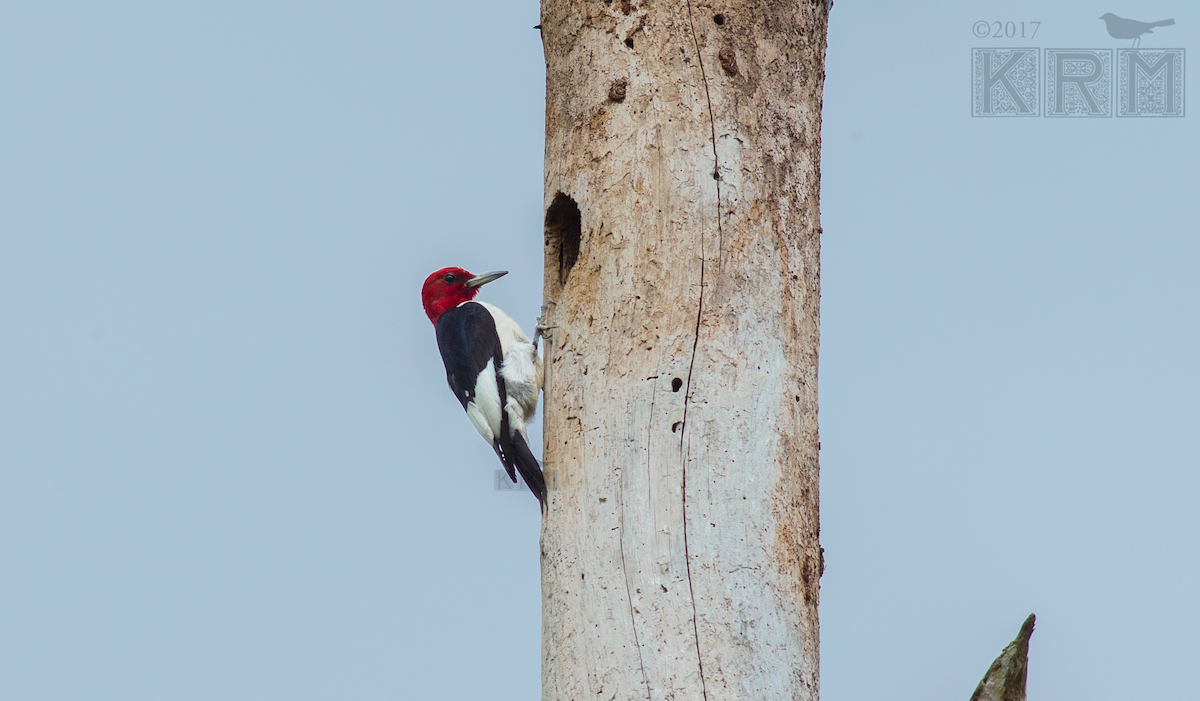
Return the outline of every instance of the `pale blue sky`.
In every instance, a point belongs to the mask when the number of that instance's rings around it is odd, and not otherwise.
[[[417,292],[426,273],[445,265],[512,271],[485,294],[529,327],[540,305],[543,70],[536,3],[43,3],[0,6],[0,699],[537,699],[540,653],[539,514],[530,495],[492,491],[495,460],[451,397]],[[1200,299],[1195,120],[971,119],[971,47],[1114,48],[1099,14],[1178,22],[1143,39],[1143,47],[1200,47],[1187,3],[911,5],[838,0],[832,14],[826,90],[823,164],[822,537],[828,563],[821,594],[823,699],[963,700],[1028,612],[1038,613],[1029,680],[1032,699],[1190,698],[1200,646],[1200,446]],[[977,21],[1041,21],[1037,38],[1020,44],[974,38]]]

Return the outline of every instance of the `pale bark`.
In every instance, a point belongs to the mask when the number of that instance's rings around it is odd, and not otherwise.
[[[542,532],[543,618],[543,700],[657,699],[816,699],[818,695],[818,591],[820,575],[817,404],[820,119],[827,9],[824,3],[658,2],[542,0],[542,26],[547,66],[545,299],[549,300],[544,416],[549,505]]]

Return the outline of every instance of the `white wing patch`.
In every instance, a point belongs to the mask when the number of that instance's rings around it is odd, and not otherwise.
[[[486,366],[478,375],[475,385],[475,398],[466,405],[466,412],[470,420],[480,434],[489,444],[493,444],[495,436],[500,432],[501,422],[499,395],[493,360],[489,360]]]

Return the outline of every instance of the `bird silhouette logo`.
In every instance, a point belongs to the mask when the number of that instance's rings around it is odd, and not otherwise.
[[[1106,13],[1098,19],[1105,20],[1107,30],[1110,36],[1117,39],[1133,39],[1132,48],[1139,48],[1142,34],[1153,33],[1151,28],[1175,25],[1174,19],[1168,19],[1155,22],[1143,22],[1119,17],[1112,13]]]

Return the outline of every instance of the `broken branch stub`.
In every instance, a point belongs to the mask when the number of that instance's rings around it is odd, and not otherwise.
[[[1030,614],[1023,624],[1018,635],[1001,653],[994,661],[970,698],[970,701],[1026,701],[1026,689],[1029,641],[1033,631],[1035,622],[1035,614]]]

